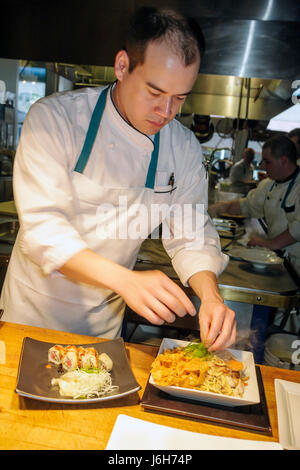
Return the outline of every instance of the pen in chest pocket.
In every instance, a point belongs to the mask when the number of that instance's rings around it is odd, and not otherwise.
[[[174,185],[175,178],[174,177],[174,173],[172,172],[169,178],[168,185],[173,187]]]

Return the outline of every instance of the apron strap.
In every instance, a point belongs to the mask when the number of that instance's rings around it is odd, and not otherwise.
[[[154,189],[156,172],[157,168],[159,149],[159,144],[160,134],[159,131],[156,135],[155,133],[154,142],[154,148],[151,155],[151,160],[149,165],[148,170],[145,187],[150,189]]]
[[[281,206],[281,208],[285,209],[285,205],[287,198],[289,195],[294,185],[296,179],[299,173],[300,169],[299,166],[296,171],[296,173],[294,177],[289,184],[289,185],[286,192],[283,200]]]
[[[75,167],[74,170],[79,173],[83,173],[84,170],[89,158],[98,130],[100,123],[105,107],[107,94],[110,87],[106,87],[100,94],[93,112],[83,147],[80,154]]]
[[[107,95],[109,88],[110,87],[106,87],[100,94],[93,112],[83,147],[80,154],[75,167],[74,171],[82,174],[88,161],[88,160],[95,141],[105,107],[106,103]],[[154,189],[156,172],[157,168],[159,149],[159,140],[160,136],[158,132],[154,138],[154,149],[152,153],[147,175],[145,187],[147,188]]]

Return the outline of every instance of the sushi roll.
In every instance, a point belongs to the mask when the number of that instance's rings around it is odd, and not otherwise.
[[[79,368],[86,368],[86,361],[85,357],[86,355],[86,351],[82,346],[78,346],[80,347],[77,347],[77,351],[78,365]]]
[[[60,365],[64,356],[65,352],[65,348],[63,346],[59,345],[55,345],[48,350],[48,362],[52,363],[56,365]]]
[[[85,348],[81,348],[81,350],[79,353],[79,360],[80,364],[79,367],[81,368],[88,369],[92,367],[91,365],[91,361],[89,352]]]
[[[105,353],[103,353],[99,355],[99,367],[103,368],[104,369],[109,372],[112,370],[113,366],[113,362],[109,356]]]
[[[67,346],[65,349],[65,354],[61,362],[63,369],[67,371],[72,371],[78,368],[79,366],[78,356],[78,352],[76,346]]]
[[[98,368],[99,364],[98,357],[98,353],[95,348],[91,347],[87,348],[86,349],[86,361],[87,361],[89,365],[87,366],[90,368]]]

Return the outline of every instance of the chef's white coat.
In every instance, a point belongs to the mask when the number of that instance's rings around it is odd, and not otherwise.
[[[137,254],[144,238],[133,240],[100,239],[96,229],[101,223],[97,209],[101,203],[110,203],[117,207],[119,196],[128,196],[130,203],[163,204],[204,203],[207,209],[207,178],[202,162],[201,147],[191,131],[174,120],[161,130],[159,155],[154,191],[144,187],[153,146],[152,140],[126,123],[115,108],[109,93],[98,134],[83,175],[73,171],[84,142],[91,116],[102,88],[88,88],[69,92],[57,93],[38,101],[31,107],[24,123],[15,161],[14,172],[14,195],[20,221],[20,229],[13,250],[1,296],[1,306],[4,310],[3,320],[76,333],[113,338],[120,335],[124,311],[124,302],[117,294],[108,289],[99,288],[73,281],[59,273],[58,269],[71,257],[81,250],[88,248],[130,269],[134,267]],[[199,239],[175,239],[163,240],[164,246],[181,281],[185,286],[190,276],[201,270],[211,270],[218,276],[226,266],[229,258],[220,251],[219,237],[206,212],[204,222],[204,245]],[[174,172],[174,187],[169,186],[169,177]]]
[[[286,200],[285,206],[286,211],[281,206],[288,188],[290,180],[283,182],[276,182],[268,178],[261,181],[257,188],[250,191],[246,197],[241,199],[240,203],[242,214],[247,217],[258,218],[265,218],[268,230],[267,239],[273,239],[288,229],[290,234],[297,241],[284,249],[285,254],[289,256],[291,262],[300,277],[300,173],[299,173],[291,190]]]

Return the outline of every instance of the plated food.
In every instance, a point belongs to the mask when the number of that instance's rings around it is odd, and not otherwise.
[[[85,398],[102,397],[114,393],[118,390],[118,386],[112,384],[112,379],[110,373],[113,367],[113,363],[110,357],[105,353],[99,354],[94,347],[89,347],[85,348],[81,346],[69,345],[67,346],[55,345],[48,349],[48,361],[54,364],[67,372],[60,377],[51,379],[51,385],[58,387],[61,396],[70,397],[74,399]]]
[[[259,403],[260,399],[253,354],[247,351],[240,351],[231,349],[213,354],[208,352],[201,342],[189,342],[167,338],[163,338],[158,354],[152,365],[149,383],[168,394],[186,399],[199,400],[205,402],[225,405],[238,406]]]
[[[105,353],[98,354],[97,350],[93,347],[89,347],[85,348],[81,346],[69,345],[68,346],[54,345],[48,351],[48,361],[56,365],[61,365],[63,370],[70,371],[80,368],[100,368],[111,372],[113,365],[113,363],[110,357]]]
[[[137,391],[141,388],[135,379],[129,364],[124,341],[120,338],[88,344],[76,344],[76,353],[83,352],[82,348],[90,353],[84,357],[101,359],[101,363],[98,362],[98,367],[76,367],[73,371],[62,367],[61,355],[56,355],[55,350],[60,349],[60,354],[63,350],[55,347],[60,345],[37,340],[26,337],[23,342],[19,366],[16,391],[19,395],[33,399],[56,403],[74,405],[79,404],[100,403],[124,397]],[[74,345],[61,345],[69,352],[68,357],[71,362],[65,361],[65,367],[73,369],[76,363],[74,357]],[[95,384],[99,383],[101,390],[95,390]],[[85,384],[87,388],[82,387],[82,376]],[[72,388],[75,382],[77,390]],[[48,361],[49,351],[51,362]],[[59,393],[61,387],[63,394]],[[62,382],[55,383],[58,379]]]
[[[206,348],[202,342],[195,342],[183,347],[177,347],[169,349],[158,355],[152,365],[151,373],[153,378],[158,385],[184,387],[232,396],[243,397],[245,388],[249,378],[244,370],[244,364],[236,359],[233,354],[228,352],[216,354],[210,353]]]

